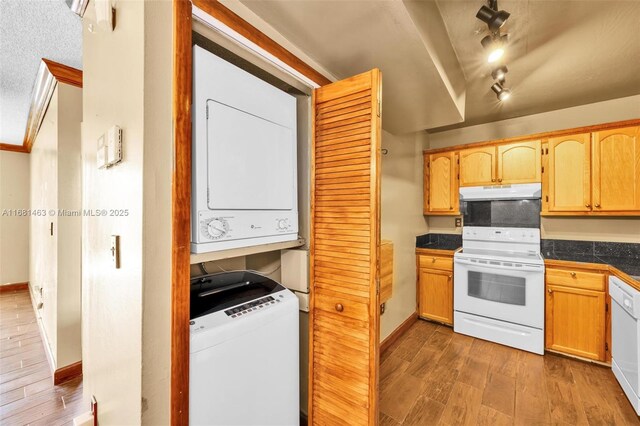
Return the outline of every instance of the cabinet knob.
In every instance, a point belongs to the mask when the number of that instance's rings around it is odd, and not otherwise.
[[[432,262],[434,262],[435,263],[437,259],[434,257],[432,258]]]
[[[570,273],[571,277],[576,278],[576,272],[572,272]]]
[[[341,303],[337,303],[335,306],[336,311],[341,312],[343,312],[344,308],[344,307]]]
[[[552,293],[552,289],[548,288],[550,289],[547,290],[550,295]]]
[[[596,208],[600,208],[600,204],[598,203],[596,203],[595,206]]]
[[[450,280],[453,276],[452,275],[448,275],[448,277]]]
[[[491,181],[494,182],[497,180],[494,178],[492,178]]]
[[[453,208],[454,207],[450,206],[450,210],[453,210]]]
[[[592,206],[589,204],[585,204],[585,208],[586,207],[588,208]]]
[[[499,177],[498,182],[502,182],[502,178],[500,178]]]

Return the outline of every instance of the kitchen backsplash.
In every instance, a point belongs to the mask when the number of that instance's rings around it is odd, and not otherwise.
[[[640,244],[636,243],[603,242],[599,241],[585,241],[569,240],[543,239],[541,242],[541,250],[543,255],[551,253],[566,253],[579,254],[604,257],[622,257],[636,259],[640,259]]]

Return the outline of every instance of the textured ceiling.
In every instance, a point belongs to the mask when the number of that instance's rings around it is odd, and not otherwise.
[[[64,0],[0,0],[0,142],[22,145],[30,104],[31,94],[41,59],[45,58],[80,69],[82,68],[82,27],[81,18],[70,10]]]
[[[499,8],[507,10],[511,15],[504,28],[511,36],[506,58],[508,67],[507,84],[514,94],[508,102],[500,103],[490,88],[493,82],[479,41],[486,33],[486,26],[474,16],[485,0],[430,0],[376,1],[352,0],[329,1],[323,0],[240,0],[248,7],[329,71],[341,78],[360,72],[366,67],[377,66],[383,69],[385,120],[389,118],[390,100],[397,94],[404,101],[390,108],[401,117],[411,117],[415,124],[425,124],[424,128],[442,130],[543,112],[632,95],[640,94],[640,0],[499,0]],[[415,26],[422,35],[423,29],[433,27],[428,21],[435,19],[431,14],[439,15],[446,29],[447,37],[436,39],[435,47],[453,49],[463,73],[463,87],[466,91],[463,123],[452,114],[440,116],[438,121],[423,119],[442,110],[444,93],[441,79],[434,73],[429,73],[413,65],[427,58],[427,51],[415,41],[415,30],[397,15],[390,14],[388,9],[397,9],[398,3],[404,3]],[[384,19],[378,14],[385,14],[391,25],[371,25]],[[450,118],[448,123],[442,124],[443,118]]]
[[[400,134],[458,122],[463,119],[465,86],[464,76],[448,38],[447,32],[434,1],[314,0],[241,0],[243,4],[336,77],[343,79],[378,67],[383,72],[383,98],[384,110],[382,127],[393,133]]]
[[[568,1],[514,0],[499,0],[499,8],[510,12],[511,16],[503,28],[511,36],[505,61],[509,69],[506,86],[512,89],[513,95],[507,102],[500,103],[490,88],[492,80],[480,43],[487,26],[474,17],[483,1],[436,0],[454,48],[467,79],[466,122],[446,128],[460,127],[549,111],[611,99],[640,94],[640,0],[617,1],[573,0]]]

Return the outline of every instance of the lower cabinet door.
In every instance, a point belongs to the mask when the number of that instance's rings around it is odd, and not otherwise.
[[[605,292],[588,290],[551,285],[547,285],[546,302],[546,348],[552,350],[595,360],[604,361],[606,356],[605,347],[606,342],[605,331]]]
[[[425,269],[420,269],[419,280],[419,313],[421,317],[430,319],[452,325],[453,323],[453,276],[451,271],[444,271]]]

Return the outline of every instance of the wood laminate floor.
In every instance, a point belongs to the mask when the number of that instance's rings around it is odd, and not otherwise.
[[[54,386],[50,368],[46,356],[31,303],[28,289],[0,293],[0,425],[65,425],[72,424],[72,419],[88,408],[82,409],[82,378],[75,379],[58,386]]]
[[[609,368],[550,354],[541,356],[455,333],[450,328],[419,320],[382,355],[380,369],[380,426],[416,425],[640,425],[639,420]]]

